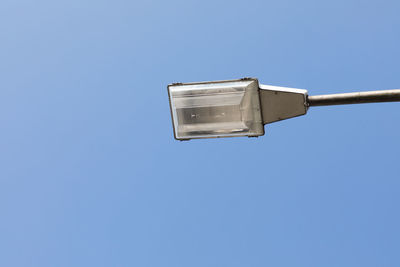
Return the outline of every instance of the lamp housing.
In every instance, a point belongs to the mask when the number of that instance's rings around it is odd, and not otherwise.
[[[258,80],[254,78],[245,78],[238,80],[171,84],[168,87],[169,98],[175,139],[180,140],[185,140],[197,138],[230,137],[239,136],[255,137],[264,135],[264,130],[261,107]]]

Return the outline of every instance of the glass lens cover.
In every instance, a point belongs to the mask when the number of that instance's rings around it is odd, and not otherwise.
[[[168,86],[169,95],[175,138],[179,140],[198,138],[227,137],[232,136],[259,136],[264,134],[264,130],[261,115],[258,83],[257,79],[247,79],[245,80],[240,80],[183,84],[174,84]]]

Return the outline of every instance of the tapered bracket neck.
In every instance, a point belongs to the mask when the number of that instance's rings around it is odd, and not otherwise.
[[[260,92],[260,99],[263,119],[263,123],[266,124],[287,119],[307,114],[308,105],[307,104],[307,90],[284,87],[265,85],[259,84]]]

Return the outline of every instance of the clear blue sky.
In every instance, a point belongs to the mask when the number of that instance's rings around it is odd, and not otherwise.
[[[85,1],[1,0],[0,8],[0,266],[42,267],[115,266],[159,267],[250,266],[296,267],[329,266],[400,266],[400,180],[399,157],[400,146],[399,103],[312,108],[307,115],[267,126],[265,136],[258,138],[232,138],[183,142],[174,141],[166,86],[170,83],[257,77],[261,83],[308,89],[311,95],[366,90],[400,88],[400,5],[398,1],[311,0],[249,1]]]

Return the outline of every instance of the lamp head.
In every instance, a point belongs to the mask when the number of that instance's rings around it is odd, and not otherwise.
[[[262,115],[259,92],[259,84],[257,79],[253,78],[245,78],[238,80],[174,84],[168,85],[169,98],[175,138],[179,140],[186,140],[196,138],[209,138],[222,137],[245,136],[252,137],[264,135],[264,131]]]

